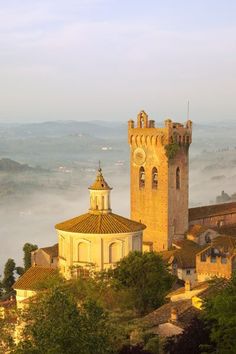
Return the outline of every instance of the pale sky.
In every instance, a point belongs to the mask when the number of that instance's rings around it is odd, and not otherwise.
[[[0,0],[0,122],[30,122],[54,120],[94,120],[125,121],[135,116],[139,110],[145,109],[152,118],[159,121],[170,116],[175,120],[186,120],[187,101],[190,100],[190,117],[195,121],[236,120],[236,0],[64,0]]]

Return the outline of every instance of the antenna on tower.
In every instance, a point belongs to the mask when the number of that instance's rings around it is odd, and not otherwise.
[[[187,106],[187,120],[189,120],[189,116],[190,108],[189,100],[188,99]]]

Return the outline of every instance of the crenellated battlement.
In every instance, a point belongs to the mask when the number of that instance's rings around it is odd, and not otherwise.
[[[174,122],[170,119],[166,119],[164,123],[164,127],[155,127],[155,120],[149,120],[147,115],[145,111],[141,111],[137,116],[137,123],[135,124],[134,120],[129,120],[128,124],[128,128],[129,144],[131,145],[133,144],[137,146],[142,145],[154,144],[158,144],[165,145],[175,143],[186,146],[190,145],[192,141],[192,123],[189,119],[185,124]]]

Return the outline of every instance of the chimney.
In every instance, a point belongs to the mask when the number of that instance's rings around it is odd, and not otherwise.
[[[191,284],[190,280],[186,280],[185,283],[185,292],[190,291],[191,291]]]

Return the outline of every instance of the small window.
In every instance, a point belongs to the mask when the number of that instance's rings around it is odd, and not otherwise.
[[[187,275],[190,275],[191,274],[191,270],[187,269],[186,272]]]
[[[213,256],[212,254],[211,259],[211,263],[216,263],[216,256]]]
[[[207,254],[203,253],[201,255],[201,262],[206,262],[206,255]]]
[[[181,168],[177,167],[176,172],[176,189],[180,189],[180,169]]]
[[[152,189],[157,189],[158,187],[158,171],[156,167],[155,166],[152,170]]]
[[[144,188],[145,186],[145,172],[144,167],[141,167],[139,173],[139,188]]]
[[[224,256],[222,256],[221,259],[221,263],[223,264],[227,264],[227,258]]]

